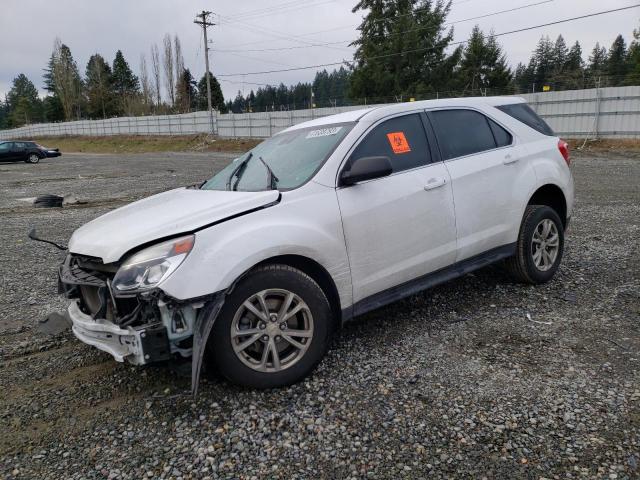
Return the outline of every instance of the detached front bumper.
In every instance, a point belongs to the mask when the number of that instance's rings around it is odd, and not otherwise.
[[[93,346],[112,355],[116,361],[122,362],[126,361],[135,365],[141,365],[152,362],[165,360],[171,357],[169,342],[165,327],[161,324],[135,328],[130,327],[122,328],[108,320],[100,319],[95,320],[90,316],[82,312],[77,301],[73,301],[68,308],[68,313],[72,323],[72,330],[74,334],[80,341]]]

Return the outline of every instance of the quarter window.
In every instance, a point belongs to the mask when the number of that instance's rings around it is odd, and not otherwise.
[[[496,108],[516,119],[544,135],[551,136],[555,136],[554,132],[544,120],[536,114],[536,112],[528,105],[524,103],[519,103],[515,104],[510,104],[498,106]]]
[[[394,173],[427,165],[431,162],[431,157],[424,127],[419,114],[412,114],[394,118],[386,121],[374,128],[356,148],[350,158],[351,161],[359,158],[373,156],[386,156],[390,159]]]

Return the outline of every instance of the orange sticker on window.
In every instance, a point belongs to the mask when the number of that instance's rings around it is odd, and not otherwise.
[[[411,152],[411,149],[409,144],[404,133],[402,132],[395,132],[387,134],[388,139],[395,154],[401,154]]]

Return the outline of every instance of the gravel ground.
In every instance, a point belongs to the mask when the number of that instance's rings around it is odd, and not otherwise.
[[[136,368],[116,363],[107,355],[80,343],[67,333],[51,338],[35,331],[37,320],[66,305],[56,294],[56,267],[62,256],[52,248],[25,240],[29,227],[36,226],[42,235],[65,243],[73,229],[112,208],[155,192],[200,181],[228,162],[232,155],[161,154],[128,156],[66,156],[37,165],[0,164],[1,270],[0,318],[0,478],[76,479],[223,478],[640,478],[640,240],[640,160],[632,153],[604,154],[575,155],[573,167],[577,190],[577,205],[568,236],[564,263],[554,282],[540,287],[516,285],[497,267],[488,268],[369,314],[339,333],[326,359],[309,379],[292,387],[271,391],[253,391],[232,386],[208,373],[197,399],[189,397],[185,365]],[[62,209],[34,209],[22,199],[45,193],[73,194],[90,202]]]

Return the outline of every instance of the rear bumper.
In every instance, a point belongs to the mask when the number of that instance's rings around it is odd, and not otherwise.
[[[141,365],[170,358],[170,349],[166,331],[162,324],[143,328],[121,327],[107,320],[101,319],[95,320],[90,316],[81,311],[77,301],[73,301],[68,308],[68,313],[72,323],[72,330],[75,336],[82,342],[95,347],[112,355],[116,361],[122,362],[126,361],[135,365]]]

